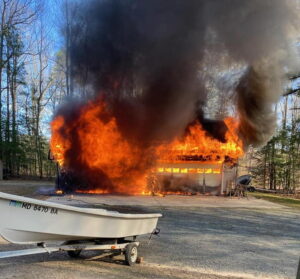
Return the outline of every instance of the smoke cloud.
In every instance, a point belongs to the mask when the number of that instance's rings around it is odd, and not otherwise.
[[[72,25],[76,37],[71,47],[72,70],[78,82],[92,89],[86,94],[91,97],[102,95],[109,104],[124,136],[141,144],[147,145],[170,139],[183,132],[187,125],[197,117],[205,104],[207,93],[205,86],[205,69],[217,67],[219,65],[206,65],[204,56],[223,53],[232,64],[249,65],[249,69],[243,74],[236,89],[237,99],[237,108],[241,121],[240,134],[248,144],[262,144],[272,133],[272,129],[263,129],[261,123],[270,123],[273,104],[282,92],[279,74],[274,75],[274,70],[268,72],[260,67],[253,68],[261,62],[270,65],[268,69],[285,66],[270,59],[278,52],[289,48],[287,34],[292,23],[293,13],[285,0],[188,0],[147,0],[143,1],[133,0],[89,0],[81,2],[79,15]],[[277,88],[268,84],[269,79],[276,80]]]

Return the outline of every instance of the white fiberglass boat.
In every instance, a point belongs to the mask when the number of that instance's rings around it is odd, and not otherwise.
[[[21,244],[36,243],[54,241],[61,241],[99,239],[116,239],[152,233],[155,229],[159,218],[162,214],[126,214],[102,209],[82,208],[70,206],[8,194],[0,192],[0,235],[9,242]]]

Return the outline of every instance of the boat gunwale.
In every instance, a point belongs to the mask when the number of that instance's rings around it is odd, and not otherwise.
[[[25,197],[17,195],[9,194],[2,192],[0,192],[0,199],[10,200],[23,202],[28,203],[55,208],[61,209],[63,210],[76,212],[80,213],[89,214],[100,216],[111,217],[115,218],[136,219],[149,219],[162,217],[162,214],[158,213],[140,214],[136,214],[120,213],[116,211],[110,211],[105,209],[97,208],[83,208],[67,205],[57,203],[49,201],[46,201],[30,198]],[[100,211],[104,211],[102,212],[96,212],[97,210]]]

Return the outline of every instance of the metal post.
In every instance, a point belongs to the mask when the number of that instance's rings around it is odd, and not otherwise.
[[[203,194],[207,193],[206,192],[206,187],[205,174],[205,169],[203,169]]]
[[[222,168],[221,181],[221,188],[220,195],[224,195],[224,191],[225,185],[224,186],[225,183],[224,178],[224,174],[225,168],[224,167],[224,163],[222,163],[222,167],[221,170]]]
[[[0,180],[3,180],[3,163],[0,159]]]

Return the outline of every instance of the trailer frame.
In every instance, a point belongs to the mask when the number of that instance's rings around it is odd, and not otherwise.
[[[140,262],[140,258],[138,256],[138,247],[140,244],[136,239],[136,237],[133,237],[133,240],[125,240],[124,238],[118,239],[106,240],[98,239],[94,239],[74,241],[70,240],[57,245],[51,245],[47,246],[46,243],[42,242],[37,244],[37,248],[29,248],[21,250],[4,251],[0,251],[0,259],[22,256],[40,254],[46,253],[50,254],[54,252],[58,252],[63,251],[67,252],[71,258],[76,258],[80,256],[81,251],[100,250],[107,253],[100,254],[97,258],[108,256],[111,256],[123,254],[125,255],[125,261],[127,265],[131,266],[138,262]]]

